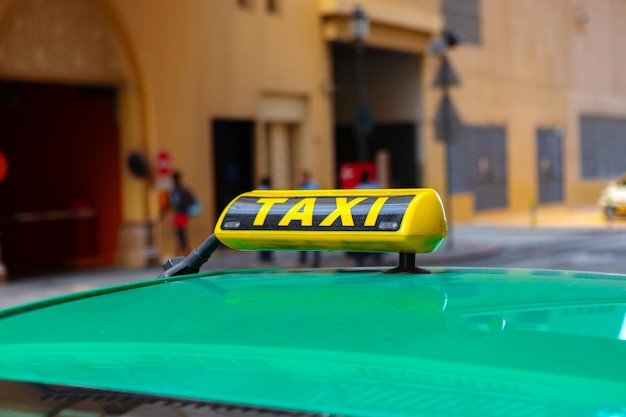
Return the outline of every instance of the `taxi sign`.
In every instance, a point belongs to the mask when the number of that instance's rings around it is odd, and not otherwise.
[[[215,237],[225,245],[239,250],[324,250],[429,253],[440,247],[447,233],[447,224],[440,197],[432,188],[416,189],[336,190],[258,190],[242,194],[234,199],[222,213],[215,229]]]

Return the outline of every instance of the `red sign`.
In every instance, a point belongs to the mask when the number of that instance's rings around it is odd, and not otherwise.
[[[8,173],[8,169],[9,169],[8,165],[8,161],[6,157],[2,151],[0,151],[0,183],[2,183],[5,179]]]
[[[166,151],[160,151],[157,155],[156,166],[156,170],[159,175],[166,176],[171,174],[173,169],[172,160],[170,153]]]
[[[340,184],[340,188],[345,189],[351,189],[356,187],[361,181],[362,173],[368,172],[370,180],[374,180],[376,176],[375,164],[371,162],[349,162],[341,164],[340,168],[339,176]]]

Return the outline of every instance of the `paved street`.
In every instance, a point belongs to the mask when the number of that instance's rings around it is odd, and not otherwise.
[[[496,244],[500,249],[498,254],[488,259],[465,260],[462,265],[473,266],[551,269],[559,269],[613,273],[626,273],[626,263],[623,258],[626,251],[626,219],[620,217],[609,224],[596,207],[578,209],[558,208],[540,210],[532,227],[530,220],[530,215],[526,214],[492,216],[486,221],[478,221],[469,226],[460,228],[459,233],[460,238],[475,245],[486,244],[490,242]],[[454,239],[454,229],[452,233]]]
[[[623,258],[626,251],[626,218],[608,224],[595,207],[578,209],[557,208],[540,210],[532,223],[528,213],[493,215],[481,218],[474,222],[453,227],[444,246],[434,254],[417,255],[418,265],[427,266],[442,265],[558,269],[626,273],[626,263]],[[128,269],[108,268],[18,279],[0,286],[0,308],[7,307],[68,293],[157,277],[161,271],[158,267],[143,269]],[[256,267],[260,266],[255,252],[238,252],[223,247],[203,266],[203,271]],[[323,253],[322,263],[326,267],[353,265],[343,252]],[[276,252],[275,265],[281,267],[297,267],[298,252]],[[397,254],[386,254],[384,260],[387,265],[394,265],[397,261]]]

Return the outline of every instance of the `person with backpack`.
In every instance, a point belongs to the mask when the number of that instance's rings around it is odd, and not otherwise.
[[[179,171],[175,171],[172,175],[173,186],[170,191],[170,205],[174,212],[173,219],[177,243],[177,255],[186,255],[189,250],[187,231],[187,227],[189,220],[189,211],[196,201],[194,193],[186,186],[182,183],[182,175]]]

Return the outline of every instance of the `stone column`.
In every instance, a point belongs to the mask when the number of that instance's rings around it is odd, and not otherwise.
[[[280,123],[274,122],[269,124],[269,153],[270,169],[272,181],[272,188],[277,189],[289,189],[294,182],[294,178],[290,178],[292,174],[291,165],[291,147],[289,135],[289,126],[285,123]]]

